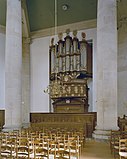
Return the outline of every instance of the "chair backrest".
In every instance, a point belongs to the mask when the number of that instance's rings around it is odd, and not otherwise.
[[[119,139],[121,135],[121,131],[117,130],[111,130],[110,139],[109,138],[110,142],[110,149],[112,154],[114,147],[114,146],[117,142],[119,145]]]
[[[12,155],[12,147],[11,147],[8,145],[1,145],[0,148],[0,158],[5,157],[5,158],[9,158],[10,157],[11,159]]]

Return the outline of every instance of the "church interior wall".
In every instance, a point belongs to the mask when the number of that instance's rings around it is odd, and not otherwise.
[[[44,93],[44,91],[48,85],[49,81],[49,59],[49,53],[48,53],[50,41],[50,37],[46,37],[44,38],[40,38],[32,40],[32,42],[30,46],[30,60],[31,76],[30,80],[31,85],[30,99],[30,104],[31,106],[30,111],[33,112],[48,112],[49,110],[49,106],[48,108],[49,102],[49,98],[48,94]]]

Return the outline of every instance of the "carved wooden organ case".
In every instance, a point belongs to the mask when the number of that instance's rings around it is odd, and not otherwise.
[[[88,112],[88,94],[87,79],[92,77],[92,51],[91,47],[85,39],[86,36],[85,33],[82,33],[82,38],[81,42],[77,37],[77,31],[73,31],[73,37],[70,36],[70,33],[68,29],[66,32],[66,36],[63,40],[62,33],[58,34],[59,39],[58,43],[54,45],[54,41],[53,37],[51,41],[50,52],[49,50],[50,56],[50,78],[49,93],[52,100],[53,100],[54,112],[59,113],[63,112],[64,113],[81,113]]]

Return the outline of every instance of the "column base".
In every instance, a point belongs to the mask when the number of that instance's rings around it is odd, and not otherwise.
[[[95,140],[108,140],[110,136],[111,132],[111,128],[110,130],[96,129],[93,133],[92,135]],[[120,128],[115,128],[117,129],[113,129],[113,130],[117,130]]]
[[[108,140],[110,135],[110,130],[95,130],[92,135],[95,140]]]
[[[16,130],[21,130],[22,126],[23,125],[4,125],[2,131],[4,132]]]

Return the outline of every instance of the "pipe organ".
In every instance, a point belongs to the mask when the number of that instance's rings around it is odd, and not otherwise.
[[[49,93],[52,100],[53,100],[54,112],[59,113],[63,112],[64,113],[80,113],[87,112],[88,110],[88,94],[87,79],[92,77],[92,51],[91,47],[85,39],[86,36],[85,33],[82,33],[82,40],[80,41],[77,37],[77,31],[73,31],[73,35],[71,38],[70,33],[68,29],[66,32],[66,36],[64,39],[62,33],[58,34],[59,39],[58,43],[54,45],[54,38],[52,38],[51,43],[50,50],[49,48],[50,58],[50,78]]]

